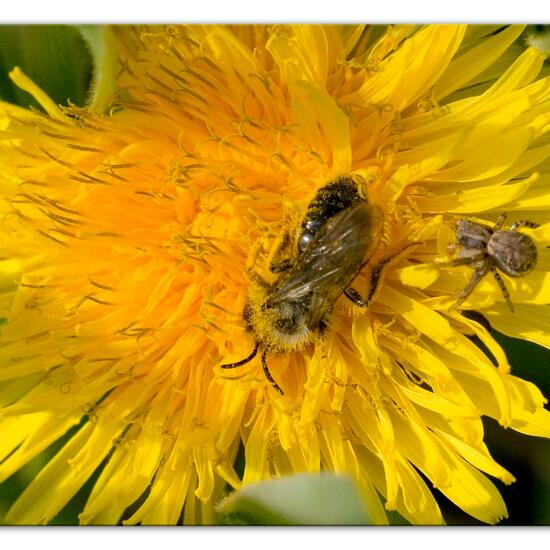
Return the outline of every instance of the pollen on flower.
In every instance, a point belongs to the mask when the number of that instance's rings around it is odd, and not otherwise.
[[[513,48],[524,27],[412,26],[223,26],[111,27],[119,65],[116,91],[104,115],[71,106],[60,109],[18,69],[11,77],[38,100],[46,114],[0,103],[0,114],[6,122],[1,143],[0,315],[7,320],[0,328],[1,479],[5,479],[56,440],[64,444],[14,503],[5,521],[30,524],[49,522],[94,473],[97,478],[79,519],[83,524],[213,524],[215,505],[226,492],[257,481],[301,471],[341,471],[353,477],[375,523],[388,523],[385,510],[396,510],[412,523],[437,524],[444,521],[430,484],[473,517],[491,524],[506,516],[506,506],[487,475],[510,484],[514,477],[494,461],[484,443],[482,415],[526,434],[550,437],[550,419],[541,391],[512,372],[506,356],[489,331],[464,310],[477,310],[501,332],[549,346],[547,305],[550,301],[548,274],[547,172],[550,86],[540,50]],[[373,219],[368,231],[355,234],[365,248],[347,288],[339,281],[323,288],[334,297],[303,333],[295,327],[308,316],[307,295],[319,284],[296,243],[316,193],[339,177],[357,182],[357,202]],[[460,308],[456,299],[472,272],[465,266],[446,266],[456,235],[455,220],[467,217],[489,225],[506,211],[512,223],[525,217],[541,225],[530,232],[540,255],[531,274],[506,282],[516,311],[511,317],[497,283],[485,277]],[[295,279],[300,283],[277,313],[265,314],[276,290]],[[316,225],[351,246],[350,229],[328,216]],[[339,249],[311,234],[322,251]],[[241,448],[245,454],[241,476],[234,463]],[[323,272],[328,279],[342,267]]]

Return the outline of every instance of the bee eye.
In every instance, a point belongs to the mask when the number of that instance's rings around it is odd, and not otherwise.
[[[306,249],[313,240],[313,235],[310,233],[305,233],[301,235],[299,243],[300,250],[302,250]]]

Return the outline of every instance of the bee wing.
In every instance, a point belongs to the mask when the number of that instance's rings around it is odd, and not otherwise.
[[[285,301],[290,302],[299,300],[312,294],[311,323],[318,322],[343,291],[354,279],[367,258],[371,255],[378,242],[382,218],[380,210],[364,201],[339,213],[329,220],[318,232],[312,242],[298,259],[295,265],[278,289],[273,292],[268,301],[269,306]]]

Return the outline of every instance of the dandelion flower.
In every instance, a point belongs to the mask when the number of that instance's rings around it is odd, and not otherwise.
[[[0,284],[1,348],[0,479],[5,479],[72,428],[71,436],[29,484],[8,513],[7,523],[46,524],[96,471],[98,477],[79,519],[83,524],[212,524],[216,503],[232,488],[295,472],[333,471],[353,477],[375,523],[387,524],[386,510],[396,510],[415,525],[445,522],[431,490],[437,489],[471,516],[491,524],[506,516],[506,506],[489,476],[510,484],[514,477],[494,461],[484,443],[482,416],[494,418],[504,427],[537,436],[550,437],[550,417],[539,389],[511,373],[506,356],[484,325],[461,313],[476,309],[500,332],[550,347],[549,280],[550,84],[543,51],[518,41],[523,26],[219,26],[111,27],[120,68],[108,113],[56,105],[17,68],[11,78],[39,101],[45,114],[1,103]],[[256,359],[231,372],[219,366],[248,356],[255,343],[241,316],[254,272],[261,273],[285,231],[294,231],[316,191],[341,174],[359,178],[370,201],[383,211],[384,225],[379,246],[353,285],[360,291],[366,288],[369,270],[381,258],[417,241],[387,266],[373,304],[364,311],[342,297],[335,302],[324,336],[291,352],[270,354],[269,370],[285,394],[276,393]],[[506,280],[516,311],[512,315],[496,282],[487,276],[459,309],[454,302],[473,270],[439,263],[454,240],[454,222],[463,217],[490,224],[505,212],[510,223],[527,217],[541,226],[524,230],[538,247],[538,263],[528,276]],[[239,476],[233,466],[240,447],[244,448],[245,471]]]

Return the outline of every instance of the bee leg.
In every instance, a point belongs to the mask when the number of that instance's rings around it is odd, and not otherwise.
[[[500,275],[496,270],[496,267],[491,269],[492,274],[500,289],[512,313],[514,313],[514,309],[512,301],[508,290],[503,280]]]
[[[493,231],[497,231],[501,229],[502,228],[507,217],[507,215],[505,212],[498,217],[494,227],[493,230]]]
[[[226,369],[230,369],[239,367],[251,361],[256,356],[259,349],[260,343],[256,342],[255,346],[251,354],[247,357],[237,362],[233,363],[220,365],[220,368]]]
[[[356,305],[360,307],[367,307],[368,303],[363,299],[357,290],[352,287],[349,287],[344,290],[344,295],[352,302]]]
[[[369,290],[366,298],[361,297],[357,291],[351,287],[344,290],[344,293],[352,302],[361,307],[369,307],[375,297],[384,272],[388,264],[399,257],[404,252],[408,249],[422,243],[414,242],[405,246],[397,252],[386,257],[379,261],[373,268],[370,275]]]
[[[247,273],[250,279],[250,280],[257,284],[259,286],[267,290],[271,290],[273,286],[262,278],[261,276],[254,272],[251,271]]]
[[[384,271],[390,261],[398,255],[401,251],[398,253],[387,257],[383,259],[374,266],[371,273],[370,278],[368,293],[366,298],[361,297],[359,293],[354,288],[350,287],[344,291],[345,294],[352,302],[361,307],[369,307],[375,296]]]
[[[283,236],[270,262],[269,266],[269,270],[273,273],[279,273],[288,271],[292,267],[293,263],[291,259],[285,256],[289,256],[290,240],[290,235],[288,231],[286,231]]]
[[[268,368],[267,363],[267,351],[265,348],[262,353],[261,360],[264,373],[267,379],[278,393],[283,396],[284,394],[283,390],[280,387],[275,381],[272,376]]]
[[[270,264],[269,268],[272,273],[280,273],[288,271],[292,266],[293,264],[292,260],[288,258],[285,259],[280,261],[272,261]]]
[[[485,262],[482,266],[475,270],[472,277],[466,286],[457,296],[456,305],[459,306],[465,301],[482,279],[491,269],[491,265],[489,262]]]
[[[397,254],[383,259],[375,265],[371,273],[370,278],[369,288],[367,297],[365,301],[368,306],[372,302],[376,295],[378,287],[385,269],[389,263]]]
[[[510,227],[510,231],[516,231],[518,228],[523,227],[535,228],[540,227],[540,224],[533,222],[529,220],[525,220],[521,219],[523,220],[518,220]]]
[[[405,251],[422,243],[423,242],[414,242],[406,245],[397,252],[386,257],[379,261],[374,267],[371,273],[368,295],[365,301],[368,306],[374,299],[385,270],[388,265],[394,260],[398,259]]]

